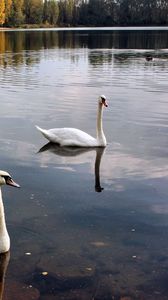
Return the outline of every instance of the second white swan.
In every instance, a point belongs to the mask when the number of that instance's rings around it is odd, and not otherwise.
[[[10,240],[6,226],[4,209],[2,197],[1,188],[2,185],[8,185],[16,187],[21,187],[15,182],[14,182],[10,175],[5,171],[0,170],[0,253],[4,253],[9,251],[10,245]]]
[[[46,138],[51,142],[59,144],[61,146],[85,147],[106,147],[107,142],[103,130],[102,120],[103,106],[108,107],[108,106],[105,95],[100,95],[98,101],[97,122],[97,137],[95,138],[83,131],[75,128],[60,128],[48,129],[50,130],[43,129],[38,126],[35,127],[43,134],[43,136]]]

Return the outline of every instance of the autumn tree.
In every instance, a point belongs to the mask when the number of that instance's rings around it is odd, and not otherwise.
[[[8,24],[9,18],[11,14],[12,8],[12,0],[5,0],[5,23]]]
[[[42,24],[40,23],[48,24],[62,26],[78,26],[82,25],[87,26],[134,26],[164,25],[168,25],[168,0],[0,0],[0,25],[6,24],[4,25],[18,26],[24,23],[31,24]]]
[[[0,0],[0,25],[3,25],[5,21],[5,1],[4,0]]]

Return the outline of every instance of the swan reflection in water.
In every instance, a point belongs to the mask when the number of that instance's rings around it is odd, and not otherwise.
[[[52,143],[49,142],[41,148],[38,152],[39,153],[47,151],[49,151],[59,156],[68,157],[73,157],[87,152],[94,151],[96,152],[95,165],[95,191],[98,192],[102,192],[103,188],[100,183],[100,165],[103,154],[105,150],[105,148],[99,147],[92,148],[88,147],[89,148],[70,147],[60,147],[59,145]]]
[[[3,298],[4,285],[5,281],[5,276],[7,269],[10,258],[10,252],[5,252],[7,253],[0,254],[0,300],[4,299]]]

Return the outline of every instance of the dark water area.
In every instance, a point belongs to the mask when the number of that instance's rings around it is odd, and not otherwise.
[[[8,171],[21,186],[21,189],[2,187],[7,226],[11,240],[11,248],[10,255],[0,256],[0,268],[1,280],[4,291],[0,288],[3,300],[37,299],[42,300],[64,299],[71,300],[163,300],[168,299],[168,240],[168,161],[168,96],[168,29],[128,30],[99,30],[87,29],[63,30],[0,31],[0,169]],[[103,118],[103,125],[108,144],[106,149],[72,148],[61,148],[48,142],[35,128],[35,124],[43,128],[66,127],[79,128],[95,136],[96,132],[96,121],[97,99],[100,94],[105,94],[110,107],[104,109]]]
[[[4,31],[0,32],[1,40],[4,41],[1,45],[2,49],[6,51],[18,52],[18,50],[35,50],[57,48],[77,48],[86,47],[90,49],[100,48],[133,49],[153,49],[168,48],[168,41],[167,30],[138,30],[115,30],[111,31],[103,29],[99,30],[91,30],[85,29],[81,30],[75,29],[77,30],[57,30],[59,31],[51,30],[30,30]]]

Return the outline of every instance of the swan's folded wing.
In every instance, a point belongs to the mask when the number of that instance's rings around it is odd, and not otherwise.
[[[73,146],[90,147],[96,146],[96,139],[91,136],[83,131],[80,130],[75,128],[54,128],[56,129],[52,129],[48,130],[52,142],[58,143],[62,146]]]

